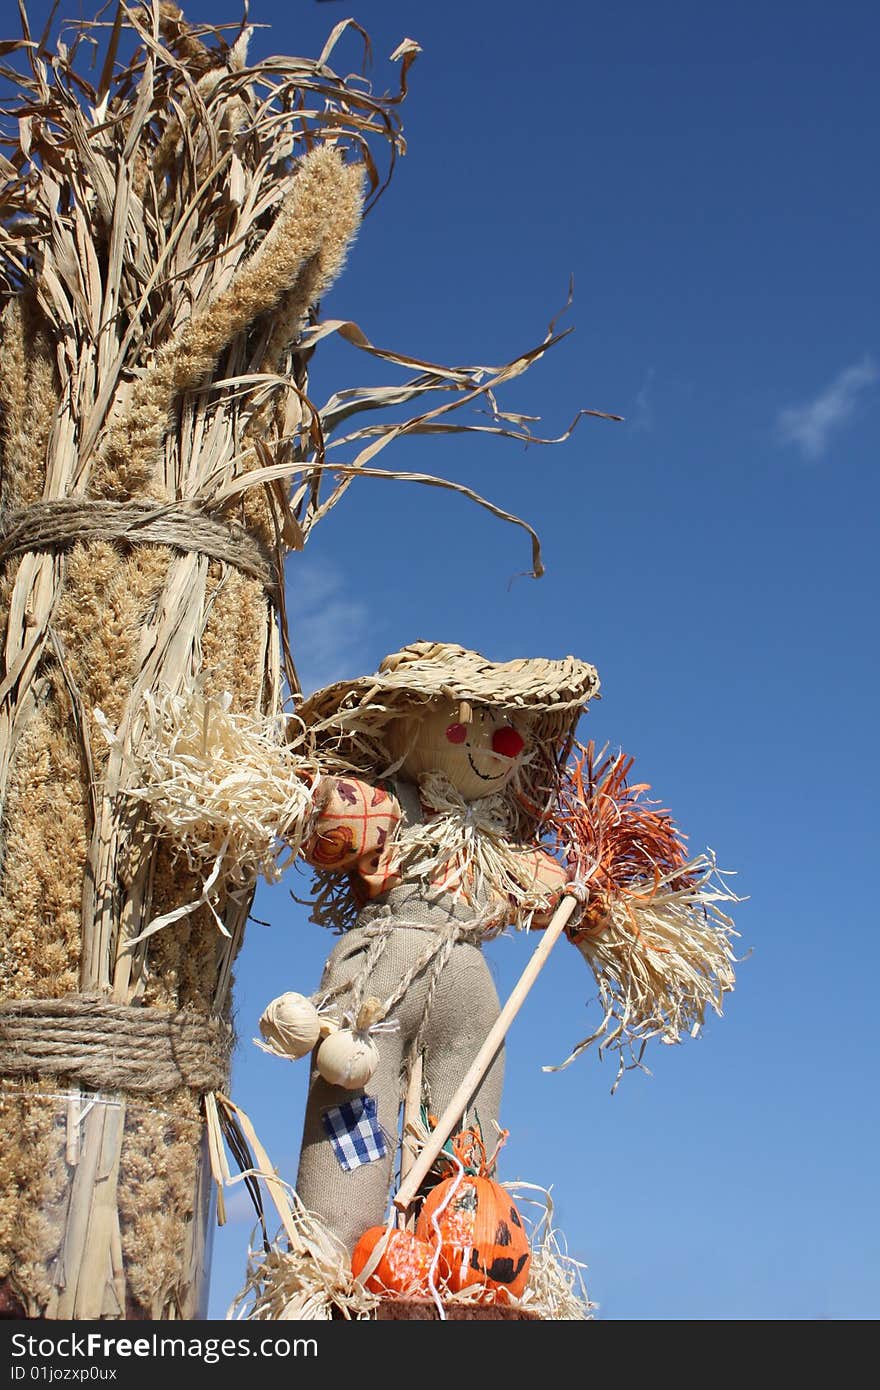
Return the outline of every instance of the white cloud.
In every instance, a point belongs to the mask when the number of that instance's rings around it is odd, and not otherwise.
[[[880,370],[871,356],[866,356],[863,360],[842,370],[829,385],[812,400],[797,406],[780,409],[777,418],[777,431],[782,441],[799,445],[806,457],[816,459],[825,452],[831,434],[852,416],[860,394],[880,380]]]
[[[330,565],[313,562],[295,554],[287,564],[287,603],[292,655],[305,692],[309,692],[343,678],[359,674],[366,659],[368,620],[368,610],[365,604],[349,596],[345,589],[345,578]]]

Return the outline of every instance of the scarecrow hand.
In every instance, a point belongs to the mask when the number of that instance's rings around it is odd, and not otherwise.
[[[371,874],[381,870],[402,818],[400,804],[384,787],[371,785],[354,777],[343,776],[322,779],[316,801],[319,808],[314,818],[312,832],[303,847],[303,857],[312,867],[331,871],[358,868],[361,874]]]
[[[578,906],[566,925],[565,929],[567,937],[573,944],[577,944],[596,925],[592,919],[595,915],[587,882],[577,876],[576,872],[573,868],[568,871],[567,881],[560,896],[573,896],[577,900]]]
[[[547,927],[560,900],[568,877],[567,870],[555,859],[540,849],[535,848],[523,854],[523,860],[530,868],[532,875],[528,890],[533,895],[537,905],[533,913],[530,925],[531,929],[542,930]]]

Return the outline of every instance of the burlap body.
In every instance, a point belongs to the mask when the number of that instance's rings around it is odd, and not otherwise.
[[[431,1113],[442,1114],[500,1013],[499,998],[479,944],[484,931],[485,906],[468,903],[463,897],[431,892],[422,882],[406,882],[362,908],[355,927],[344,935],[325,966],[319,993],[334,994],[334,1013],[353,1012],[368,995],[386,1001],[423,959],[425,963],[385,1017],[400,1024],[396,1031],[375,1034],[380,1061],[364,1092],[353,1092],[327,1083],[313,1067],[310,1083],[296,1187],[300,1199],[351,1250],[363,1231],[385,1220],[392,1184],[406,1069],[416,1044],[424,1059],[423,1092]],[[387,1156],[346,1172],[339,1163],[324,1124],[324,1112],[362,1094],[376,1097]],[[505,1052],[500,1048],[466,1112],[478,1118],[486,1139],[492,1141],[500,1110]],[[418,789],[402,778],[393,785],[406,827],[423,819]],[[383,947],[376,965],[365,971],[367,956],[380,939]]]
[[[377,1099],[379,1120],[386,1137],[386,1157],[345,1172],[337,1159],[323,1122],[324,1111],[351,1100],[354,1093],[326,1083],[315,1070],[311,1079],[296,1188],[302,1201],[350,1250],[368,1227],[384,1222],[391,1189],[403,1087],[402,1069],[410,1046],[423,1027],[426,1099],[436,1115],[445,1109],[499,1014],[498,994],[479,946],[461,940],[454,945],[430,998],[432,970],[430,964],[414,979],[402,999],[387,1016],[399,1022],[399,1031],[376,1036],[380,1064],[364,1091]],[[384,953],[364,983],[366,994],[386,999],[424,953],[432,932],[422,927],[395,926],[390,932]],[[360,976],[370,940],[368,928],[360,926],[348,933],[330,956],[321,985],[327,990],[350,980],[361,988]],[[500,1107],[504,1065],[503,1047],[497,1054],[474,1097],[469,1113],[477,1115],[486,1138],[493,1137]]]

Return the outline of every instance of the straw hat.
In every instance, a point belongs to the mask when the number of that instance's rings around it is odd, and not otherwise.
[[[361,725],[380,725],[389,719],[412,711],[412,707],[441,697],[460,702],[465,707],[480,703],[533,716],[533,727],[537,738],[561,744],[571,737],[580,714],[599,689],[599,677],[594,667],[569,655],[561,659],[529,658],[497,663],[459,645],[418,641],[384,658],[376,674],[334,683],[305,698],[298,711],[299,717],[320,740],[322,733],[340,732]]]

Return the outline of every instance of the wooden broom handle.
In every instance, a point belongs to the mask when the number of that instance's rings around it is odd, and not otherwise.
[[[574,894],[566,894],[557,907],[538,945],[483,1044],[416,1161],[409,1170],[393,1200],[396,1207],[403,1211],[409,1207],[437,1156],[470,1102],[478,1086],[493,1060],[537,976],[543,967],[556,941],[563,932],[570,918],[579,905]]]
[[[419,1121],[422,1101],[423,1063],[423,1055],[420,1053],[412,1059],[404,1106],[401,1143],[400,1178],[401,1183],[405,1182],[410,1171],[417,1160],[417,1144],[416,1127]],[[399,1211],[397,1220],[406,1229],[415,1229],[415,1214]]]

